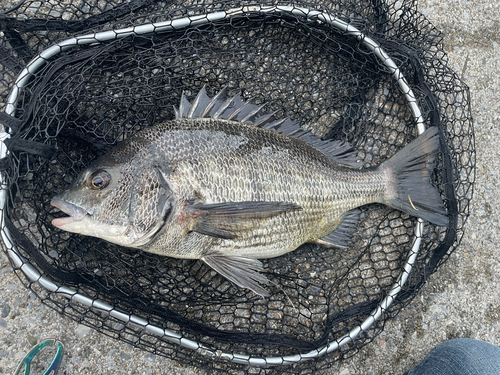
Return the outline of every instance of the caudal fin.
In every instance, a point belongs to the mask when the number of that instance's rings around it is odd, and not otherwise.
[[[386,198],[385,204],[440,226],[447,226],[449,222],[448,216],[442,199],[436,187],[431,184],[430,177],[435,165],[436,155],[439,149],[439,137],[437,128],[433,127],[428,129],[409,144],[384,163],[379,167],[390,173],[390,184]]]

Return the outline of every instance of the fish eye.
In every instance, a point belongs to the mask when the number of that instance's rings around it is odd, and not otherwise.
[[[91,175],[88,180],[89,186],[94,190],[101,190],[107,187],[111,180],[110,174],[105,171],[101,170],[98,170]]]

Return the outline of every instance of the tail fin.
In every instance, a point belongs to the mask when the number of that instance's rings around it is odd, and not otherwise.
[[[380,168],[389,172],[390,178],[390,184],[386,198],[385,204],[403,211],[411,215],[441,226],[448,226],[449,220],[442,199],[436,187],[431,185],[430,177],[435,164],[436,154],[439,148],[439,137],[437,127],[428,129],[409,144],[380,166]]]

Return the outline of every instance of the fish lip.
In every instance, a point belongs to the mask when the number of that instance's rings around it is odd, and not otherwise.
[[[63,200],[56,196],[51,200],[50,204],[66,214],[70,216],[66,217],[63,217],[52,220],[52,224],[57,227],[60,227],[67,224],[80,221],[89,214],[85,209],[84,209],[69,202]]]

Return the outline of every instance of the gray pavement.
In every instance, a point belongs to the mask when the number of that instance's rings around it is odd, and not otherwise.
[[[369,345],[363,348],[358,354],[328,370],[326,374],[352,375],[357,374],[399,374],[418,363],[433,346],[445,340],[460,337],[477,338],[500,346],[500,261],[497,255],[500,239],[499,222],[496,210],[499,206],[500,176],[500,103],[500,3],[496,0],[427,0],[419,2],[419,8],[437,28],[445,32],[445,47],[451,66],[470,87],[476,136],[477,170],[474,198],[471,207],[471,213],[461,245],[446,263],[434,274],[412,303],[395,318],[386,323],[384,331]],[[203,374],[205,371],[179,365],[164,358],[152,355],[100,334],[59,315],[44,305],[28,290],[23,286],[14,274],[5,255],[0,252],[0,374],[13,374],[18,363],[35,343],[47,338],[56,338],[65,343],[65,359],[59,374]]]

